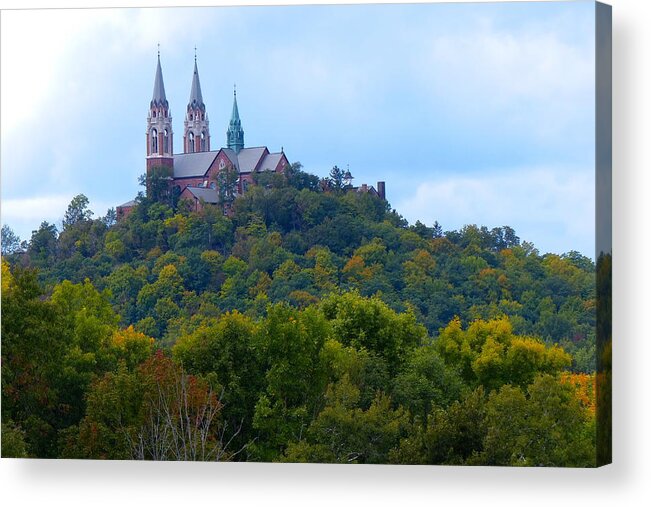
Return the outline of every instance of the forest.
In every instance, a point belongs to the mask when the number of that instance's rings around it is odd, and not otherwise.
[[[2,230],[2,457],[545,466],[595,466],[595,263],[577,252],[542,254],[508,226],[494,228],[472,225],[445,232],[440,224],[408,223],[389,203],[371,194],[351,191],[341,184],[337,167],[325,180],[308,173],[297,162],[281,174],[261,173],[245,195],[195,212],[162,186],[147,180],[149,198],[140,192],[133,212],[118,222],[114,211],[95,219],[84,194],[73,198],[60,226],[45,222],[23,243],[6,224]]]

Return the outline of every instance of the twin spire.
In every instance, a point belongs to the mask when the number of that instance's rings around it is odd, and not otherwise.
[[[168,102],[166,98],[164,85],[163,81],[161,65],[160,60],[160,51],[158,57],[152,100],[150,104],[150,108],[159,107],[168,107]],[[196,63],[195,65],[195,72],[196,70]]]
[[[196,53],[195,55],[194,70],[190,97],[188,105],[188,109],[194,108],[195,109],[200,109],[205,112],[205,105],[203,102],[199,77],[196,58]]]
[[[194,68],[190,95],[184,123],[184,153],[189,153],[201,151],[210,151],[210,141],[208,117],[202,95],[197,63],[196,48],[195,46]],[[239,114],[236,97],[236,92],[234,88],[234,98],[232,114],[227,133],[227,147],[238,152],[244,147],[244,135]],[[162,107],[168,110],[169,106],[166,97],[163,80],[159,49],[158,54],[153,94],[150,109]]]

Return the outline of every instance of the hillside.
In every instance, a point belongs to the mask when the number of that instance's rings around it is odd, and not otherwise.
[[[592,389],[595,349],[595,266],[591,260],[575,252],[542,255],[507,226],[491,229],[470,225],[457,232],[407,222],[384,200],[331,185],[325,192],[318,179],[295,166],[284,175],[260,174],[260,181],[234,203],[229,217],[217,206],[193,213],[171,199],[165,204],[139,196],[136,210],[117,224],[111,214],[94,220],[82,195],[70,204],[61,232],[46,222],[33,234],[24,252],[4,253],[2,298],[3,378],[3,442],[15,442],[13,453],[56,457],[286,460],[290,461],[580,465],[593,464],[594,410]],[[151,413],[168,413],[179,397],[194,400],[187,409],[206,418],[189,440],[211,444],[171,455],[152,441]],[[550,442],[518,448],[527,431]],[[556,413],[535,428],[525,422],[530,415]],[[514,424],[502,420],[504,411],[514,414]],[[184,414],[178,413],[167,422],[173,428]],[[552,428],[563,423],[562,435]]]

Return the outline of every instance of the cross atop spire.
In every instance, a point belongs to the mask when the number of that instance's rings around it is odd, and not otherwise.
[[[150,107],[161,106],[168,107],[168,102],[166,98],[161,66],[160,59],[160,49],[158,49],[157,66],[155,75],[155,79],[152,99]],[[160,43],[158,46],[160,47]]]

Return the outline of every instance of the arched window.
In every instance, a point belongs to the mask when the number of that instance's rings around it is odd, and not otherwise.
[[[170,152],[169,147],[169,143],[168,130],[166,129],[164,130],[163,145],[163,151],[164,153],[168,153]]]
[[[152,129],[151,132],[151,153],[153,154],[157,154],[158,152],[158,134],[156,129]]]
[[[194,135],[191,131],[188,136],[188,152],[192,153],[193,152],[195,151],[194,136]]]
[[[200,140],[201,146],[201,152],[206,151],[206,137],[205,132],[202,132],[201,135],[201,142]]]
[[[156,110],[153,110],[152,115],[155,119],[156,116]]]

